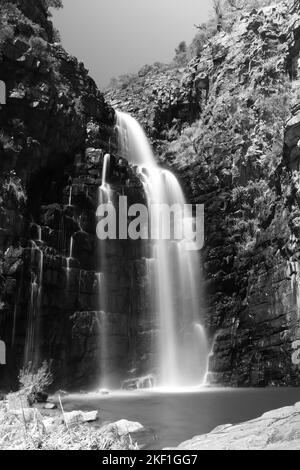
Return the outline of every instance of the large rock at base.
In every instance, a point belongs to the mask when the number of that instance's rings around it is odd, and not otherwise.
[[[129,421],[125,419],[123,419],[116,422],[107,425],[105,428],[106,431],[116,432],[120,437],[130,436],[134,442],[138,444],[139,449],[140,449],[146,446],[151,442],[155,441],[155,436],[153,432],[150,428],[145,428],[141,423]]]
[[[120,436],[128,435],[128,434],[132,435],[145,431],[145,429],[141,423],[128,421],[124,419],[123,419],[111,424],[117,431]]]
[[[82,416],[83,422],[93,422],[97,420],[98,418],[98,411],[93,411],[89,412],[82,412]]]
[[[286,407],[265,413],[260,418],[240,424],[234,426],[230,424],[218,427],[208,434],[196,437],[179,445],[178,450],[299,450],[300,446],[300,402],[293,406]]]
[[[98,411],[85,412],[81,411],[74,411],[70,412],[65,412],[64,415],[64,419],[67,425],[71,426],[82,423],[96,421],[98,418]]]

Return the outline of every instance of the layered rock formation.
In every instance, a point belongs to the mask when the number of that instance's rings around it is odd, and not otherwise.
[[[7,366],[2,366],[0,382],[14,384],[19,370],[25,360],[37,363],[42,360],[51,361],[56,381],[61,386],[98,386],[101,363],[101,342],[104,316],[107,333],[106,366],[122,376],[127,372],[132,344],[131,337],[138,323],[137,305],[143,306],[139,289],[142,255],[136,244],[112,242],[107,246],[106,256],[97,255],[101,249],[96,236],[96,216],[104,155],[111,150],[114,140],[114,111],[106,102],[82,64],[68,54],[55,39],[55,34],[44,0],[24,2],[16,0],[1,2],[0,65],[0,78],[6,85],[6,104],[0,105],[0,286],[0,338],[5,341],[7,349]],[[107,179],[114,193],[128,196],[129,203],[143,201],[143,192],[139,181],[126,161],[112,156]]]
[[[224,24],[209,35],[196,56],[185,69],[156,65],[145,68],[134,78],[107,92],[107,97],[115,106],[133,113],[147,129],[162,164],[172,168],[182,182],[190,201],[205,204],[206,244],[203,255],[207,278],[206,289],[206,308],[207,327],[214,345],[211,359],[209,379],[211,383],[245,386],[282,385],[287,384],[300,385],[299,367],[292,359],[300,332],[298,289],[299,185],[298,181],[299,155],[299,74],[300,28],[298,3],[282,2],[261,9],[240,13],[233,19],[224,20]]]
[[[300,46],[299,6],[284,2],[259,10],[248,11],[224,24],[209,35],[194,59],[184,68],[158,64],[144,67],[137,76],[102,95],[82,64],[67,54],[57,41],[44,0],[10,0],[1,3],[0,78],[6,85],[7,103],[0,107],[0,339],[6,341],[8,364],[0,371],[9,371],[6,381],[12,384],[25,357],[52,360],[53,371],[60,386],[95,386],[103,369],[115,371],[119,378],[146,373],[152,356],[151,337],[154,326],[150,320],[144,247],[126,241],[112,242],[103,249],[96,239],[96,213],[104,154],[115,154],[114,113],[112,106],[128,111],[137,117],[152,139],[161,164],[172,169],[181,181],[189,201],[205,204],[206,244],[202,257],[206,273],[206,325],[213,347],[209,379],[212,384],[240,385],[299,385],[300,377],[297,361],[292,360],[300,338],[299,293],[299,148],[300,134],[298,65]],[[133,168],[119,156],[112,156],[107,179],[116,197],[121,193],[136,203],[144,200],[143,190]],[[103,331],[105,327],[108,344],[103,358]]]

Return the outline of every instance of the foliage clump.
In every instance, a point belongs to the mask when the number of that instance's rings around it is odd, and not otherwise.
[[[48,365],[47,361],[44,361],[41,367],[37,370],[34,369],[31,363],[20,371],[18,379],[20,386],[20,391],[23,392],[33,400],[41,394],[45,393],[48,388],[53,382],[53,376]]]
[[[175,50],[175,53],[174,62],[177,66],[181,67],[187,65],[188,61],[188,54],[187,56],[188,49],[185,41],[181,41],[178,46]]]
[[[47,9],[51,8],[58,9],[62,8],[63,6],[62,0],[45,0],[45,4]]]

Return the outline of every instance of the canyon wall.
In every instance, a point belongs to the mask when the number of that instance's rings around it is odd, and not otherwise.
[[[206,326],[213,344],[209,377],[210,383],[238,386],[300,385],[299,366],[291,360],[300,335],[299,286],[299,145],[300,134],[299,93],[300,9],[297,2],[283,2],[256,10],[239,12],[210,31],[203,29],[206,35],[196,57],[186,66],[156,64],[144,67],[136,76],[124,78],[106,94],[113,106],[133,113],[147,130],[162,164],[172,169],[181,181],[190,202],[205,204],[206,245],[202,254],[206,275]]]
[[[99,375],[113,368],[119,380],[144,374],[153,362],[152,344],[156,326],[150,320],[145,247],[125,241],[113,241],[101,247],[96,237],[96,214],[105,153],[112,154],[107,180],[116,196],[127,195],[130,202],[144,202],[144,193],[134,169],[116,151],[113,108],[128,111],[138,119],[151,139],[161,165],[170,168],[180,180],[189,202],[205,204],[206,243],[202,255],[206,275],[204,304],[207,331],[213,348],[209,377],[210,383],[241,386],[300,385],[299,367],[292,362],[293,347],[300,337],[299,288],[299,162],[300,120],[299,93],[300,9],[289,2],[240,14],[208,34],[196,56],[185,66],[156,64],[144,67],[137,75],[117,84],[103,96],[82,64],[65,52],[57,38],[43,0],[28,1],[10,0],[1,3],[0,78],[6,85],[6,104],[0,105],[0,336],[7,346],[7,366],[0,366],[0,384],[14,385],[26,353],[39,361],[48,359],[60,387],[86,387],[99,385]],[[110,331],[103,359],[103,326]]]
[[[111,242],[106,245],[104,257],[96,233],[96,216],[104,157],[115,143],[114,129],[115,111],[109,106],[82,64],[67,53],[57,41],[44,0],[22,2],[17,0],[1,2],[0,65],[0,78],[6,86],[6,102],[0,106],[0,339],[6,343],[7,366],[0,366],[0,385],[14,386],[19,370],[27,358],[36,365],[43,360],[49,361],[57,383],[61,387],[100,386],[99,379],[103,367],[114,370],[119,377],[128,377],[128,369],[135,366],[135,346],[138,328],[144,333],[140,320],[145,311],[142,286],[146,275],[141,248],[128,242]],[[127,162],[120,157],[112,156],[107,177],[116,198],[118,194],[127,195],[129,203],[143,201],[143,191],[139,180]],[[103,353],[102,339],[104,324],[108,335],[105,362],[100,358]]]

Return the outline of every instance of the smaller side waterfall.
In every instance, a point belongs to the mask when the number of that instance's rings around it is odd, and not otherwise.
[[[14,308],[13,323],[12,333],[11,344],[12,348],[14,346],[15,342],[16,329],[17,323],[17,315],[18,303],[18,299],[17,297]]]
[[[40,314],[42,298],[43,271],[44,259],[44,254],[34,241],[32,241],[31,256],[31,264],[32,270],[31,281],[30,296],[28,310],[26,335],[24,364],[26,367],[30,362],[33,366],[38,363],[39,359],[38,341],[40,324]],[[39,240],[35,240],[40,242],[41,234],[41,230],[38,230],[38,236]]]
[[[72,206],[72,196],[73,188],[74,187],[70,186],[69,191],[69,196],[68,205],[71,206]]]
[[[15,300],[14,309],[13,319],[13,323],[11,339],[11,347],[13,348],[15,345],[16,336],[17,332],[18,315],[18,311],[20,296],[22,287],[22,283],[20,283],[19,288],[18,288]]]
[[[74,239],[72,235],[70,238],[69,247],[69,251],[68,256],[66,259],[67,266],[66,266],[67,284],[67,288],[68,288],[70,283],[71,267],[71,262],[73,258],[73,251]]]
[[[110,154],[106,154],[104,157],[103,163],[102,174],[102,183],[100,187],[99,188],[99,205],[105,203],[110,202],[111,200],[111,190],[110,186],[107,182],[107,174],[110,162]]]
[[[100,372],[101,376],[100,385],[100,389],[108,389],[109,385],[107,377],[107,349],[108,345],[107,342],[108,337],[107,326],[107,315],[104,310],[105,306],[104,277],[103,273],[97,273],[96,275],[98,284],[99,300],[99,306],[100,310],[98,320],[99,324],[100,344]]]
[[[99,256],[104,272],[97,273],[99,300],[99,319],[100,341],[100,367],[101,371],[100,384],[100,389],[104,390],[110,388],[109,372],[107,363],[108,349],[108,337],[109,333],[108,329],[107,308],[107,303],[105,283],[105,272],[107,259],[107,250],[106,241],[99,240],[98,247]],[[111,203],[112,197],[112,191],[110,186],[107,182],[107,176],[111,158],[110,154],[105,154],[103,159],[102,174],[102,181],[98,191],[98,205]]]
[[[73,253],[74,239],[72,235],[70,238],[69,247],[69,251],[67,260],[68,266],[69,268],[70,261],[71,261],[73,257]]]

